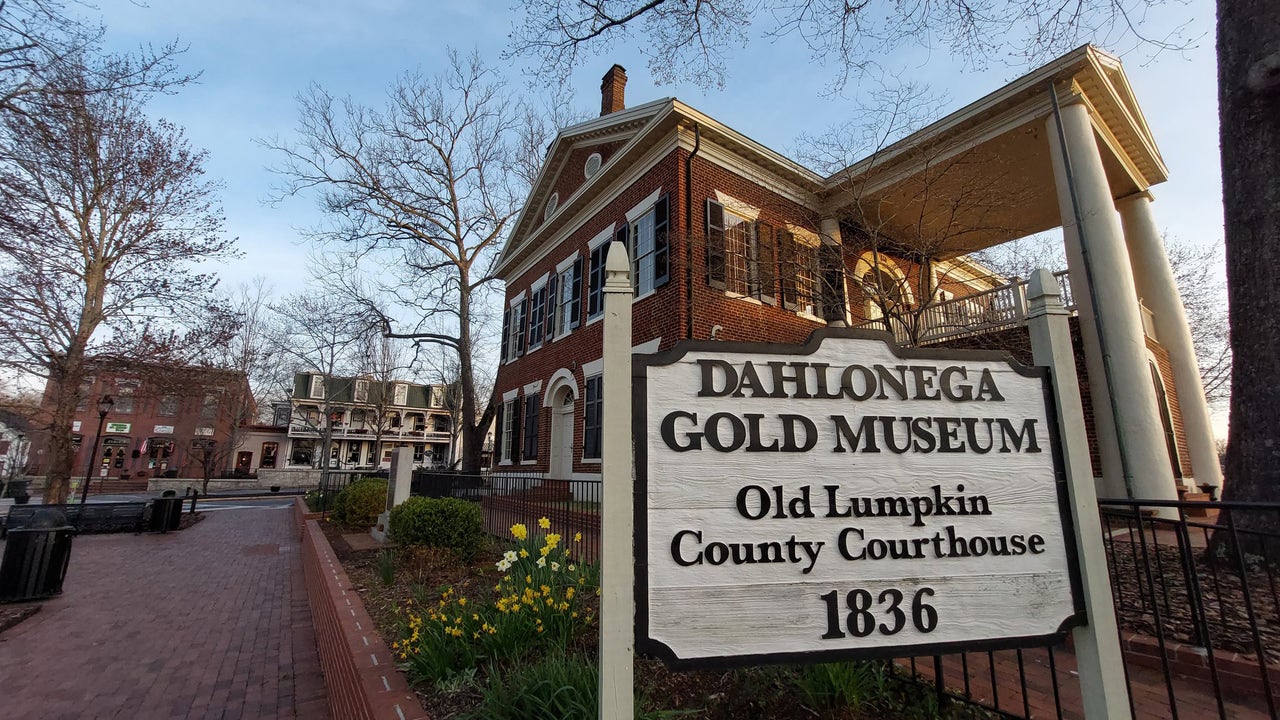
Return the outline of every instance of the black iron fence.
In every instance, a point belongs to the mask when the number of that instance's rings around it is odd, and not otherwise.
[[[1144,695],[1164,706],[1168,717],[1233,717],[1245,711],[1264,712],[1275,718],[1280,701],[1280,594],[1275,573],[1280,559],[1280,503],[1201,502],[1100,499],[1112,590],[1126,656],[1131,692],[1135,697],[1134,679],[1140,670],[1158,671],[1161,681]],[[1204,694],[1212,701],[1205,707]]]
[[[489,473],[471,474],[424,470],[413,472],[411,495],[431,497],[454,497],[478,503],[482,506],[486,532],[501,539],[512,539],[510,527],[521,523],[533,531],[540,519],[546,518],[551,526],[551,531],[560,534],[566,547],[581,561],[597,562],[599,555],[601,480],[559,480],[532,473]]]
[[[1280,504],[1109,499],[1098,501],[1132,712],[1134,718],[1276,718],[1280,698],[1280,599],[1275,576],[1280,557]],[[934,687],[939,703],[961,702],[1013,718],[1083,718],[1083,703],[1071,642],[1060,645],[904,659],[898,665]]]
[[[1280,503],[1250,503],[1108,499],[1098,501],[1133,717],[1138,718],[1220,717],[1280,717],[1280,591],[1276,576],[1280,558]],[[897,664],[933,687],[939,704],[958,703],[973,705],[1009,718],[1083,718],[1083,701],[1070,640],[1061,644],[902,659]],[[599,559],[601,481],[557,480],[538,474],[470,474],[417,470],[412,479],[412,495],[461,498],[482,505],[487,533],[508,540],[511,527],[520,522],[532,530],[542,517],[574,547],[580,560],[595,562]],[[329,498],[361,473],[333,473],[319,492]]]

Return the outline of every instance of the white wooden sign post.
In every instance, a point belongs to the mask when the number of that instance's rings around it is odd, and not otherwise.
[[[1033,273],[1028,286],[1028,324],[1035,364],[1051,368],[1072,511],[1080,567],[1081,583],[1088,623],[1075,628],[1073,632],[1085,714],[1089,718],[1129,718],[1130,712],[1126,681],[1096,495],[1068,321],[1069,313],[1061,304],[1059,283],[1048,270],[1040,269]]]
[[[1046,370],[1015,365],[999,352],[897,349],[880,333],[828,329],[802,347],[705,342],[682,343],[670,352],[635,359],[637,486],[645,505],[637,517],[637,646],[676,667],[915,655],[1004,647],[1061,637],[1083,619],[1069,506]]]
[[[688,341],[665,353],[632,358],[630,286],[626,248],[617,244],[608,253],[604,289],[602,583],[600,649],[600,718],[631,720],[634,707],[633,654],[639,648],[676,668],[917,655],[1027,646],[1064,638],[1073,628],[1087,717],[1106,718],[1126,716],[1128,704],[1068,332],[1048,272],[1033,278],[1029,329],[1038,368],[1020,366],[999,352],[896,348],[886,334],[832,329],[816,333],[804,347]]]
[[[603,364],[601,576],[599,717],[608,720],[631,720],[634,713],[634,610],[633,487],[631,365],[632,360],[631,313],[633,293],[629,270],[630,263],[625,245],[615,242],[608,250],[605,269],[604,293]]]

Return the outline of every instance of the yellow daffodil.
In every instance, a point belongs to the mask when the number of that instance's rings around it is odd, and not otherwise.
[[[550,528],[550,522],[548,518],[543,517],[538,520],[539,527],[545,530]]]
[[[522,523],[517,523],[511,527],[510,531],[515,538],[522,541],[527,538],[527,527]]]

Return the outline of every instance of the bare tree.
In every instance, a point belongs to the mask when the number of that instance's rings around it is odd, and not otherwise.
[[[974,291],[971,269],[954,260],[981,238],[1010,234],[1003,220],[1020,199],[995,189],[1002,181],[998,160],[975,150],[953,155],[931,145],[914,145],[887,158],[886,151],[895,141],[922,127],[928,120],[927,110],[938,105],[941,99],[925,86],[888,80],[868,94],[868,100],[853,107],[852,119],[819,135],[801,135],[797,152],[802,161],[839,181],[842,236],[839,248],[819,247],[838,254],[838,266],[852,271],[853,293],[863,296],[865,319],[893,333],[899,342],[916,346],[938,332],[985,320],[978,304],[954,305],[951,313],[940,313],[935,308],[953,297]],[[888,191],[875,188],[875,180],[892,163],[895,168],[912,168],[911,177]],[[841,274],[819,273],[821,295],[840,297]],[[998,284],[994,277],[978,277],[987,287]],[[976,165],[989,170],[983,173],[971,172]]]
[[[687,81],[706,87],[723,85],[732,51],[752,41],[751,30],[764,18],[760,33],[764,40],[795,35],[810,49],[815,65],[834,65],[835,87],[842,87],[850,77],[879,66],[879,60],[905,45],[920,45],[939,40],[970,66],[980,67],[991,58],[1007,58],[1034,64],[1100,37],[1115,43],[1131,40],[1165,49],[1184,45],[1179,30],[1161,38],[1144,36],[1135,21],[1166,0],[993,0],[978,6],[968,3],[845,2],[712,0],[534,0],[523,4],[523,13],[512,27],[510,56],[532,56],[538,76],[555,81],[564,77],[584,59],[606,51],[615,43],[631,41],[647,57],[650,70],[659,83]]]
[[[149,121],[143,114],[144,93],[123,90],[111,93],[62,94],[27,104],[34,112],[0,114],[0,347],[4,350],[0,365],[43,377],[60,389],[51,418],[49,481],[44,497],[48,503],[62,502],[67,494],[72,461],[71,418],[77,405],[86,354],[164,358],[201,339],[214,344],[233,323],[225,313],[205,331],[180,333],[183,322],[206,322],[214,277],[192,270],[193,263],[233,255],[233,241],[221,237],[223,219],[216,198],[217,185],[203,179],[205,153],[191,147],[178,128],[169,123]],[[87,86],[70,74],[61,80],[61,87]]]
[[[463,58],[451,51],[449,69],[432,79],[410,72],[392,84],[386,108],[372,109],[348,100],[339,101],[315,86],[299,99],[301,117],[297,141],[274,140],[264,143],[285,157],[277,171],[288,180],[281,194],[290,195],[313,189],[319,192],[321,208],[334,220],[335,230],[317,233],[319,239],[348,241],[382,270],[378,278],[379,297],[396,299],[396,317],[383,313],[376,298],[368,298],[363,307],[380,319],[385,335],[443,347],[457,356],[463,395],[463,470],[477,471],[483,432],[493,408],[477,413],[477,349],[494,320],[484,301],[494,279],[493,264],[521,198],[513,144],[519,125],[518,106],[492,72],[475,56]],[[402,324],[395,317],[414,318]]]
[[[84,22],[67,14],[70,7],[88,7],[79,0],[0,0],[0,113],[30,113],[39,111],[39,106],[60,95],[107,94],[131,89],[165,90],[191,82],[195,77],[177,73],[175,59],[183,50],[174,42],[132,55],[103,56],[100,51],[105,28],[100,25]],[[99,57],[95,63],[85,63],[85,57]],[[64,82],[70,77],[77,80],[71,84]]]
[[[381,326],[375,325],[366,329],[359,339],[358,357],[356,361],[359,377],[369,380],[365,407],[359,410],[364,415],[364,423],[373,433],[372,446],[375,466],[381,461],[383,438],[392,427],[391,420],[395,400],[392,388],[394,381],[403,379],[411,367],[404,340],[388,337],[381,333]]]
[[[979,66],[989,57],[1013,57],[1020,65],[1039,62],[1087,41],[1113,46],[1127,38],[1159,48],[1183,45],[1177,31],[1164,38],[1146,37],[1139,26],[1147,10],[1166,0],[999,0],[976,7],[970,3],[819,3],[797,0],[752,3],[736,0],[532,0],[513,29],[511,54],[532,56],[542,77],[562,78],[587,56],[635,33],[645,35],[639,45],[658,81],[688,80],[704,85],[721,84],[726,73],[724,49],[744,43],[754,17],[768,17],[767,35],[798,35],[812,50],[817,63],[832,61],[836,65],[835,89],[851,76],[875,65],[878,57],[902,44],[940,38],[964,61]],[[1273,0],[1218,0],[1216,14],[1220,134],[1224,191],[1225,243],[1233,354],[1230,430],[1226,493],[1235,499],[1280,500],[1280,463],[1276,462],[1273,437],[1280,415],[1280,321],[1275,314],[1255,311],[1257,301],[1277,295],[1276,254],[1280,241],[1280,95],[1280,54],[1274,41],[1280,34],[1280,17]]]
[[[261,412],[256,399],[271,395],[283,356],[271,349],[269,334],[271,330],[269,305],[272,291],[265,278],[259,276],[248,282],[242,283],[224,300],[236,323],[235,330],[226,343],[219,343],[210,354],[207,364],[222,371],[229,371],[242,380],[216,388],[206,389],[200,405],[203,418],[215,427],[226,428],[226,432],[205,445],[202,460],[202,492],[206,492],[213,473],[227,468],[243,446],[250,426],[260,419]],[[187,383],[184,387],[201,387],[198,377]]]
[[[1221,244],[1198,246],[1166,234],[1163,239],[1167,254],[1186,313],[1206,399],[1211,404],[1224,402],[1229,396],[1232,357],[1228,331],[1225,285],[1219,275],[1223,260]],[[1027,278],[1034,269],[1041,267],[1053,269],[1065,268],[1066,262],[1063,245],[1059,239],[1041,235],[1021,239],[974,253],[977,260],[1000,275],[1009,278]]]
[[[334,427],[332,417],[336,410],[335,397],[349,392],[345,383],[351,383],[360,363],[360,340],[368,328],[366,315],[358,308],[322,289],[288,296],[268,306],[272,315],[272,328],[268,336],[268,347],[283,359],[283,366],[290,369],[287,379],[288,396],[295,396],[295,373],[306,373],[319,379],[318,386],[302,388],[311,411],[296,406],[290,424],[305,428],[318,435],[319,447],[310,460],[327,475],[333,446]]]

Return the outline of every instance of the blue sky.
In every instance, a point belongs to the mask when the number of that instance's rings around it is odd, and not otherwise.
[[[386,84],[404,69],[419,68],[430,74],[445,64],[446,45],[478,52],[506,70],[513,86],[525,85],[518,65],[499,60],[512,21],[508,1],[304,0],[160,0],[148,6],[132,0],[101,0],[99,10],[112,48],[125,50],[176,38],[190,46],[181,60],[184,70],[203,72],[199,83],[152,102],[151,112],[179,123],[196,145],[210,150],[209,173],[226,184],[223,199],[229,234],[239,237],[244,258],[221,269],[229,284],[263,273],[284,293],[302,288],[306,278],[303,262],[308,250],[299,231],[320,220],[309,198],[292,198],[275,207],[264,203],[277,179],[266,168],[277,160],[254,139],[276,135],[289,138],[296,121],[295,95],[312,82],[376,105]],[[1150,50],[1117,48],[1170,171],[1171,180],[1155,189],[1157,220],[1170,234],[1198,242],[1216,242],[1222,233],[1212,1],[1192,0],[1186,4],[1172,2],[1152,12],[1144,28],[1153,37],[1185,22],[1196,46],[1184,52],[1165,52],[1152,59]],[[707,91],[691,86],[656,86],[633,41],[589,61],[573,78],[577,106],[597,113],[599,78],[613,61],[628,70],[628,106],[665,96],[677,97],[772,148],[790,154],[800,132],[818,133],[848,114],[852,101],[823,94],[830,73],[814,67],[807,51],[793,42],[753,39],[730,57],[730,75],[723,89]],[[930,114],[937,118],[1003,85],[1025,69],[996,66],[980,73],[957,66],[944,52],[913,48],[885,61],[903,66],[905,76],[927,83],[949,98]]]

